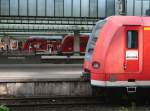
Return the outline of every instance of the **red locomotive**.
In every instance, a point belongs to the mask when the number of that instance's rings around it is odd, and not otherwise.
[[[97,86],[105,88],[127,88],[128,93],[129,92],[136,92],[137,87],[142,88],[149,87],[150,85],[150,43],[150,37],[149,39],[150,33],[150,17],[127,16],[126,16],[112,16],[108,18],[107,18],[104,23],[102,29],[99,25],[99,30],[97,35],[96,32],[98,31],[92,32],[92,33],[97,36],[96,45],[95,42],[93,48],[89,48],[87,52],[91,51],[91,57],[90,62],[87,62],[90,64],[89,68],[91,84],[94,86]],[[84,68],[86,69],[86,59],[85,62]],[[92,42],[88,44],[92,44]]]
[[[61,46],[60,53],[63,55],[72,55],[74,52],[74,36],[72,35],[68,35],[64,37],[62,41]],[[88,40],[89,36],[87,35],[80,35],[80,54],[84,54],[85,52],[86,47]]]

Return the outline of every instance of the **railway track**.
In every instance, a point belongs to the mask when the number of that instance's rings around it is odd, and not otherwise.
[[[33,98],[27,97],[29,98],[25,97],[27,98],[0,98],[0,104],[1,104],[5,105],[9,107],[11,111],[96,111],[100,110],[105,111],[120,111],[120,108],[125,107],[132,109],[132,111],[137,111],[137,107],[139,107],[135,101],[129,101],[119,102],[123,100],[121,100],[117,102],[116,99],[111,100],[111,102],[109,102],[103,97],[57,97],[59,98],[53,97],[55,98],[49,97],[41,97],[43,98],[37,97]],[[149,108],[149,105],[147,104],[146,103],[145,108]],[[141,111],[149,111],[147,110],[141,109],[143,110],[138,110]]]
[[[97,105],[95,104],[101,105],[110,104],[115,106],[116,105],[125,105],[127,106],[134,102],[135,103],[138,105],[148,105],[150,103],[150,99],[148,97],[147,99],[145,98],[141,99],[143,98],[136,98],[138,97],[130,98],[131,97],[127,98],[116,98],[114,95],[114,98],[112,98],[101,96],[91,96],[89,97],[33,97],[17,98],[0,98],[0,104],[10,106],[12,107],[17,106],[43,106],[58,105],[56,106],[61,105],[59,106],[64,105]]]
[[[58,105],[85,105],[100,104],[104,103],[104,101],[100,101],[100,97],[59,97],[55,98],[57,97],[51,98],[53,97],[49,98],[47,97],[43,98],[38,97],[34,98],[0,98],[0,104],[1,104],[13,107],[18,106],[43,106]]]

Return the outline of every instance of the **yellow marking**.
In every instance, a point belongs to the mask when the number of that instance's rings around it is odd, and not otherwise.
[[[150,30],[150,27],[144,27],[144,30]]]

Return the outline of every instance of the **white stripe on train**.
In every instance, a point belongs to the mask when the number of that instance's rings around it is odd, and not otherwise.
[[[105,81],[91,80],[91,84],[96,86],[107,87],[105,86],[112,87],[123,87],[127,86],[125,87],[132,86],[150,86],[150,81],[137,81],[133,82],[123,81],[112,81],[114,82],[109,81]]]

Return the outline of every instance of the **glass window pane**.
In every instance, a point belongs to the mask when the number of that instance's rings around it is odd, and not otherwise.
[[[138,31],[133,30],[129,30],[127,33],[127,48],[131,49],[132,48],[133,49],[138,48]]]
[[[107,0],[98,0],[98,16],[101,17],[105,17],[107,15],[105,14],[106,10],[105,12],[106,6],[106,2],[105,1]]]
[[[97,7],[98,3],[97,5],[97,0],[90,0],[90,17],[97,17]]]
[[[71,0],[64,0],[64,16],[71,16],[71,7],[72,9],[71,4]]]
[[[94,27],[90,36],[90,38],[88,42],[88,46],[86,47],[90,48],[89,52],[90,51],[92,50],[92,52],[95,46],[95,42],[96,44],[97,38],[100,36],[98,36],[105,23],[108,22],[105,20],[107,19],[98,21]]]
[[[141,14],[141,0],[136,0],[135,3],[135,15],[139,16],[138,15],[140,16]]]
[[[54,16],[54,0],[47,0],[47,5],[46,3],[47,7],[47,10],[46,13],[47,11],[46,15],[49,16]]]
[[[127,0],[127,15],[133,15],[133,0]]]
[[[20,11],[19,15],[24,16],[28,15],[27,14],[27,0],[20,0],[19,4],[20,2],[19,7]]]
[[[9,15],[9,0],[1,0],[1,5],[0,3],[1,7],[1,15]]]
[[[118,6],[116,4],[118,4],[118,0],[115,0],[115,9],[114,15],[118,15]]]
[[[36,16],[36,0],[28,0],[29,2],[28,3],[29,7],[28,5],[29,9],[28,8],[29,11],[29,16]]]
[[[141,14],[145,16],[146,14],[146,10],[149,9],[149,1],[147,1],[143,0],[143,11],[142,9],[143,13]]]
[[[58,16],[63,16],[63,0],[55,0],[55,15]]]
[[[80,15],[80,0],[73,0],[73,16],[79,17]],[[81,0],[81,1],[82,1],[83,0]]]
[[[37,15],[38,13],[38,16],[45,16],[45,0],[37,0],[38,2],[37,11],[38,11]]]
[[[10,15],[18,15],[18,0],[10,0]]]
[[[81,16],[84,17],[88,17],[89,15],[89,0],[81,0]]]
[[[107,0],[107,7],[106,12],[107,10],[106,14],[107,12],[107,16],[110,16],[115,14],[115,1],[113,0]]]

